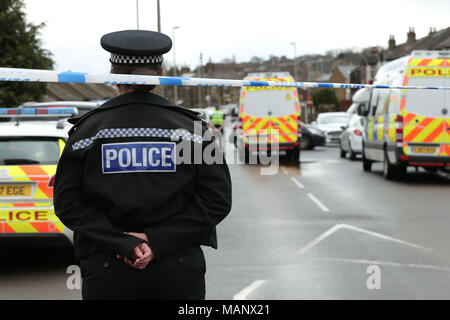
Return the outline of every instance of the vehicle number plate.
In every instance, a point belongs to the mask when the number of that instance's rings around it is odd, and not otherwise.
[[[414,147],[413,150],[414,153],[432,154],[434,154],[436,152],[436,148],[434,147]]]
[[[30,197],[32,192],[31,185],[8,184],[0,184],[0,197]]]
[[[267,136],[261,136],[257,137],[250,137],[250,143],[260,143],[267,142]]]

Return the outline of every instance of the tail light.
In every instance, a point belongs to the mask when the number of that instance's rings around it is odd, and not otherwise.
[[[403,142],[403,126],[404,120],[403,116],[399,115],[397,115],[396,120],[396,142]]]
[[[53,175],[50,179],[48,185],[50,187],[54,187],[55,175]]]
[[[241,130],[243,129],[243,119],[240,117],[239,119],[237,128]]]
[[[354,132],[355,135],[358,136],[362,136],[362,131],[358,130],[360,129],[355,129]]]
[[[297,131],[298,132],[298,136],[301,136],[302,134],[302,127],[300,115],[297,119],[298,128]]]

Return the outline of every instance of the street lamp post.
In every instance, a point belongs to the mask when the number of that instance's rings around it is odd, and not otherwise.
[[[297,43],[293,42],[290,44],[294,46],[294,80],[297,81],[297,59],[296,48],[296,44]]]
[[[180,28],[179,26],[175,26],[174,28],[173,26],[173,51],[174,55],[173,66],[173,72],[175,78],[177,75],[176,59],[175,44],[175,30],[179,29]],[[175,84],[174,89],[174,101],[176,105],[177,103],[178,98],[177,93],[177,87]]]
[[[139,0],[136,0],[136,14],[137,30],[139,30]]]

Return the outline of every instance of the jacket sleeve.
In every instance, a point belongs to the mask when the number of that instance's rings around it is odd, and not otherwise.
[[[84,162],[83,151],[73,151],[70,138],[59,160],[55,178],[54,191],[54,203],[55,213],[65,226],[77,233],[90,239],[100,246],[108,250],[130,258],[133,256],[133,250],[142,240],[124,233],[112,224],[109,218],[94,205],[87,197],[83,190]]]
[[[181,213],[145,230],[151,247],[157,260],[163,259],[179,250],[191,245],[200,243],[215,230],[215,226],[223,220],[228,214],[231,209],[232,196],[231,193],[231,177],[225,160],[223,164],[201,164],[197,165],[196,186],[196,194],[187,210]]]

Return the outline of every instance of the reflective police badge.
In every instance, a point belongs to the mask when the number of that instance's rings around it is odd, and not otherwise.
[[[175,163],[176,148],[174,142],[127,142],[125,143],[102,144],[102,168],[103,174],[131,173],[136,172],[176,172],[176,161]]]

